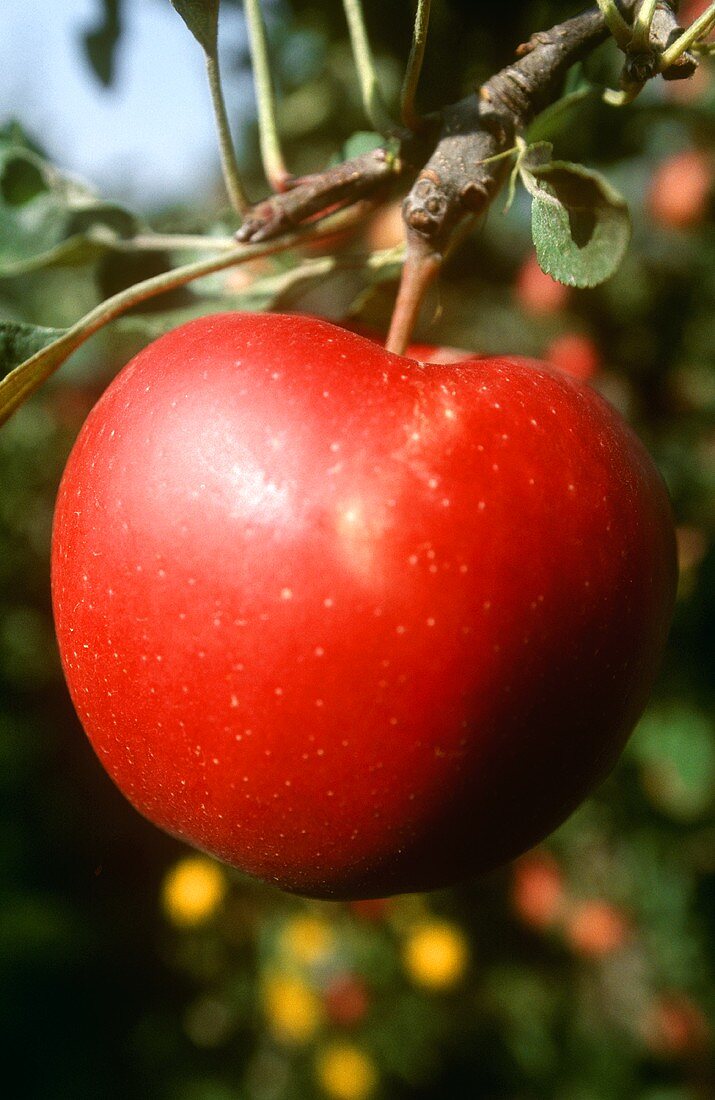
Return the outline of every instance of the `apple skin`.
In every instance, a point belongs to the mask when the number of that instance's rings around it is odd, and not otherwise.
[[[649,695],[671,617],[676,577],[674,532],[667,495],[648,453],[614,410],[587,386],[539,363],[496,358],[437,365],[394,356],[365,338],[307,316],[224,314],[193,321],[156,340],[123,369],[91,412],[71,453],[59,492],[53,531],[53,602],[63,667],[78,714],[105,769],[138,810],[168,832],[286,890],[316,897],[357,899],[442,887],[505,862],[533,845],[558,825],[611,770]]]

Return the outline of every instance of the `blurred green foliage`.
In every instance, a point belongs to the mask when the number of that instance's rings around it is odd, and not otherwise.
[[[715,1094],[712,1040],[715,921],[715,369],[713,343],[715,280],[711,145],[715,119],[715,80],[703,73],[688,88],[655,83],[627,110],[616,112],[589,94],[540,128],[560,158],[599,166],[630,202],[635,238],[617,275],[599,289],[554,294],[530,269],[530,209],[523,193],[505,218],[498,202],[454,259],[423,316],[421,336],[432,343],[488,351],[552,356],[564,335],[585,338],[600,364],[592,380],[636,425],[669,483],[678,523],[682,581],[669,650],[653,701],[611,779],[542,848],[512,867],[450,893],[349,906],[309,903],[283,896],[195,857],[138,818],[97,765],[69,704],[59,668],[49,610],[49,543],[53,498],[64,460],[83,418],[110,377],[148,339],[184,314],[229,299],[238,307],[302,309],[384,330],[394,296],[394,283],[365,284],[357,260],[333,277],[304,283],[281,279],[296,259],[261,261],[249,275],[269,282],[249,287],[241,269],[152,304],[94,337],[0,433],[0,866],[0,992],[2,1032],[23,1098],[155,1097],[159,1100],[296,1100],[300,1097],[483,1097],[492,1100],[703,1100]],[[64,328],[105,296],[164,267],[166,256],[122,256],[107,246],[107,234],[125,236],[140,222],[54,173],[17,127],[5,130],[0,145],[0,319]],[[322,0],[271,5],[271,35],[289,163],[297,172],[321,167],[364,125],[338,4]],[[421,97],[427,109],[459,96],[509,58],[515,43],[575,8],[545,0],[490,6],[443,0],[435,8]],[[369,3],[365,7],[387,93],[394,101],[409,37],[405,4]],[[111,81],[111,51],[121,28],[121,4],[106,0],[106,16],[84,45],[102,80]],[[178,231],[226,231],[221,199],[203,209],[161,211],[154,227]],[[378,217],[343,246],[352,257],[396,241],[395,217]],[[693,188],[684,166],[710,163],[709,185],[684,216],[658,200]],[[614,82],[616,54],[607,46],[586,66],[589,79]],[[241,137],[254,194],[259,193],[254,134]],[[683,153],[680,176],[662,171]]]

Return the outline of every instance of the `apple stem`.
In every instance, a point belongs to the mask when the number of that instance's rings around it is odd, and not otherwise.
[[[443,258],[441,254],[431,249],[425,240],[415,233],[408,230],[407,237],[407,255],[403,268],[396,302],[393,311],[390,328],[386,343],[386,349],[394,354],[403,355],[411,339],[425,295],[439,273]]]

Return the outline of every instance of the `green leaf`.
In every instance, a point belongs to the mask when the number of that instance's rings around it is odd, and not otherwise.
[[[188,28],[208,55],[215,56],[217,49],[219,0],[170,0],[173,6],[185,23]]]
[[[14,156],[10,155],[3,166],[3,172],[0,181],[0,191],[4,205],[8,207],[20,207],[50,189],[37,160],[34,156],[19,153]]]
[[[530,143],[519,160],[519,166],[527,175],[535,173],[537,169],[551,164],[553,159],[553,144],[548,141],[544,140]],[[530,186],[528,179],[523,179],[525,184],[529,190]]]
[[[567,285],[578,287],[593,287],[609,278],[619,266],[630,240],[630,218],[625,200],[600,174],[579,165],[558,161],[543,163],[546,146],[543,142],[534,156],[528,155],[521,164],[521,178],[532,196],[532,234],[540,266],[555,279]]]
[[[28,256],[38,254],[56,245],[62,239],[67,211],[66,203],[53,193],[52,182],[48,167],[40,156],[29,150],[18,147],[8,146],[0,150],[0,266],[8,261],[18,261]]]
[[[640,765],[642,782],[648,796],[655,805],[675,819],[686,822],[696,820],[706,814],[712,806],[715,783],[715,738],[711,725],[706,717],[697,711],[684,707],[649,712],[641,721],[632,741],[630,752]]]
[[[367,131],[356,131],[345,142],[342,147],[342,160],[352,159],[379,148],[384,147],[385,143],[385,137],[377,132]]]
[[[552,160],[553,146],[548,142],[537,142],[527,145],[523,140],[517,139],[517,154],[510,174],[508,187],[507,200],[503,211],[504,215],[511,210],[515,198],[517,182],[522,173],[522,169],[525,164],[539,165],[548,163]]]
[[[0,127],[0,150],[10,146],[19,147],[39,154],[40,150],[16,119],[11,118]]]
[[[112,231],[98,225],[85,234],[72,236],[51,249],[16,261],[0,262],[0,278],[20,275],[61,266],[74,266],[90,263],[111,249],[116,238]]]
[[[54,371],[82,341],[70,336],[72,330],[50,329],[10,322],[3,322],[0,326],[0,352],[2,356],[1,367],[5,373],[0,382],[0,425],[4,424],[9,418],[24,402]]]
[[[44,327],[20,322],[6,321],[0,321],[0,377],[4,377],[25,360],[30,358],[64,334],[66,330],[62,329]]]
[[[119,238],[132,235],[138,227],[137,219],[122,207],[98,199],[92,191],[79,181],[61,174],[34,151],[22,145],[3,140],[0,134],[0,278],[14,276],[53,266],[91,262]]]
[[[109,87],[113,82],[116,56],[116,48],[122,33],[121,6],[120,0],[102,0],[103,12],[96,26],[84,34],[83,43],[85,54],[96,76],[105,87]]]

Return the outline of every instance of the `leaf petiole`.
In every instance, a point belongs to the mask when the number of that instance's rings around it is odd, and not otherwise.
[[[258,120],[260,148],[265,175],[273,191],[282,191],[290,175],[285,164],[279,138],[275,107],[275,94],[270,70],[265,25],[259,0],[244,0],[244,10],[252,63]]]
[[[343,4],[365,112],[374,129],[384,135],[395,134],[396,127],[386,108],[381,92],[364,20],[361,0],[343,0]]]
[[[633,51],[645,51],[649,48],[650,31],[658,0],[643,0],[634,21],[632,37],[630,48]]]
[[[219,150],[223,177],[232,208],[241,216],[250,208],[251,204],[243,188],[223,93],[218,55],[206,52],[205,57],[206,69],[219,143]]]
[[[715,3],[712,3],[661,55],[660,66],[661,72],[675,63],[679,57],[700,39],[705,37],[715,24]]]
[[[630,45],[632,38],[632,29],[624,18],[613,0],[597,0],[598,6],[604,17],[607,26],[617,43],[623,49],[627,49]]]
[[[413,30],[411,47],[401,93],[401,117],[403,124],[413,131],[419,130],[423,121],[416,108],[415,97],[423,62],[426,44],[431,4],[431,0],[417,0],[417,6]]]
[[[199,3],[194,0],[171,0],[172,4],[204,52],[212,104],[219,140],[219,147],[222,171],[230,202],[237,214],[242,215],[251,205],[243,189],[234,145],[230,129],[222,87],[218,55],[218,34],[219,0],[203,0]]]

